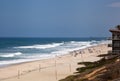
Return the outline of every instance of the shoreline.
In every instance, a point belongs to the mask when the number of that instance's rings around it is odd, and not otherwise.
[[[99,51],[101,53],[108,52],[106,51],[109,50],[107,46],[107,44],[100,44],[96,46],[92,46],[87,48],[74,51],[73,50],[73,54],[70,53],[68,54],[57,56],[54,58],[45,59],[32,61],[23,63],[20,63],[12,65],[6,67],[0,68],[0,75],[2,74],[4,75],[0,76],[0,81],[26,81],[24,80],[29,79],[28,74],[29,76],[34,75],[32,74],[37,75],[33,73],[37,72],[36,71],[39,73],[44,74],[40,76],[43,76],[38,78],[37,79],[37,80],[42,79],[44,81],[48,81],[51,77],[47,75],[50,74],[52,74],[52,81],[58,81],[58,79],[60,79],[64,78],[69,75],[76,71],[75,69],[80,66],[76,63],[84,60],[85,61],[95,61],[100,59],[100,57],[95,57],[100,54],[96,54],[99,49]],[[60,78],[55,79],[55,76],[53,72],[53,70],[54,72],[56,65],[58,69],[59,68],[62,74]],[[88,52],[89,49],[95,49],[92,51],[94,51],[93,53],[89,53],[90,51]],[[83,54],[79,54],[80,51],[84,51],[84,53]],[[46,71],[42,73],[40,72],[39,71],[41,70],[45,70]],[[69,73],[68,71],[66,74],[63,72],[67,72],[65,71],[69,69]],[[63,67],[66,70],[64,71],[62,72]],[[14,71],[10,70],[12,69],[16,69]],[[13,74],[14,78],[11,77]],[[92,58],[87,58],[89,56]],[[78,53],[76,56],[77,51]],[[52,71],[52,73],[50,72],[49,71]],[[10,77],[9,78],[9,79],[6,78]],[[83,66],[82,64],[81,67]],[[20,79],[17,78],[19,77]],[[46,80],[43,79],[48,79]],[[28,80],[31,81],[33,80]],[[103,48],[104,46],[104,50]],[[98,48],[102,48],[100,49]],[[46,72],[47,74],[45,74]],[[88,59],[85,59],[86,58]],[[48,69],[48,72],[47,70]],[[46,77],[48,78],[45,78]],[[101,52],[100,51],[101,50]]]
[[[63,57],[69,55],[75,56],[76,55],[75,52],[80,51],[81,51],[94,47],[101,45],[107,45],[105,44],[96,44],[98,45],[88,47],[81,49],[70,51],[70,52],[66,54],[56,55],[53,57],[51,57],[40,59],[31,60],[17,63],[9,64],[4,65],[2,66],[1,64],[0,68],[6,68],[12,66],[24,64],[34,62],[47,60],[51,59],[55,59],[57,57]],[[71,55],[71,53],[72,53],[72,54]],[[81,52],[81,54],[82,54],[82,53]]]
[[[91,48],[102,44],[98,44],[94,46],[91,46],[84,48],[71,51],[70,51],[66,54],[62,54],[51,56],[53,57],[49,57],[38,59],[34,59],[21,62],[16,63],[12,63],[3,65],[0,66],[0,68],[10,67],[11,66],[23,64],[33,62],[46,60],[53,59],[57,57],[62,57],[68,55],[73,55],[71,54],[72,52],[74,57],[76,51],[80,51],[84,50],[88,48]],[[74,53],[73,54],[73,52],[74,52]]]

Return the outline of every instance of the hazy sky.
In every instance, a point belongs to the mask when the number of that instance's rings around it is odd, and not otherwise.
[[[111,35],[108,30],[113,27],[120,23],[120,0],[0,0],[0,37],[92,37],[102,37],[109,36]]]

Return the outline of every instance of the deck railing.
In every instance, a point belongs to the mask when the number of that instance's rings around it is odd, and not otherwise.
[[[120,54],[120,50],[116,50],[112,51],[113,50],[109,51],[108,50],[108,54]]]
[[[120,37],[112,37],[112,40],[120,40]]]
[[[112,44],[108,44],[108,47],[112,47]]]

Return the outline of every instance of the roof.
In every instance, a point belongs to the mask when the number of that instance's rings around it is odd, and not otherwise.
[[[113,29],[108,30],[113,33],[113,32],[116,33],[120,33],[120,25],[118,25]]]
[[[120,30],[116,29],[111,29],[108,31],[113,32],[120,33]]]

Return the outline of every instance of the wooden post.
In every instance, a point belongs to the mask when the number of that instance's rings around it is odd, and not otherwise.
[[[39,63],[39,73],[41,70],[41,65]]]
[[[55,70],[55,71],[56,81],[57,79],[57,70]]]
[[[18,69],[18,79],[20,79],[20,71]]]
[[[71,73],[71,64],[69,64],[69,67]]]
[[[55,61],[55,68],[56,66],[56,59]]]
[[[84,62],[84,60],[82,54],[81,55],[82,62]]]
[[[55,77],[57,81],[57,72],[56,63],[56,59],[55,62]]]

